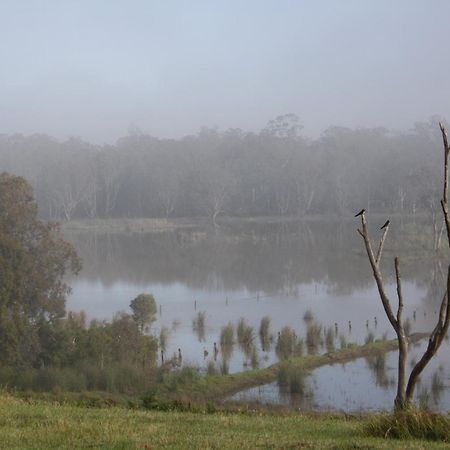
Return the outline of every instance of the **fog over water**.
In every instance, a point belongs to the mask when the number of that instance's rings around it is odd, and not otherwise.
[[[231,373],[250,369],[256,360],[258,367],[265,367],[278,361],[277,336],[284,326],[290,326],[302,340],[306,338],[308,323],[304,318],[309,310],[318,324],[333,331],[333,348],[339,348],[341,339],[362,345],[371,333],[375,339],[396,337],[385,316],[354,221],[303,220],[292,221],[235,223],[223,222],[219,229],[210,226],[155,233],[112,233],[66,232],[66,236],[76,247],[83,259],[84,268],[80,275],[71,281],[73,292],[67,303],[68,310],[85,310],[90,318],[109,319],[119,310],[128,311],[130,300],[142,292],[153,293],[158,306],[158,316],[150,331],[157,336],[163,328],[168,332],[164,352],[170,357],[181,349],[184,365],[193,365],[205,371],[210,363],[219,371],[224,359]],[[307,379],[309,396],[294,396],[283,394],[275,383],[239,393],[232,398],[284,404],[311,409],[335,409],[349,411],[390,408],[395,395],[396,357],[395,351],[379,361],[376,357],[317,369]],[[407,236],[417,225],[396,218],[392,239],[387,246],[383,271],[391,301],[395,303],[392,256],[394,251],[404,256],[402,264],[405,316],[413,332],[425,332],[434,327],[437,307],[444,288],[441,261],[404,244],[397,246],[395,242],[408,242]],[[446,410],[450,407],[450,397],[432,389],[434,377],[447,385],[450,379],[449,344],[447,340],[432,365],[424,372],[420,393],[429,396],[430,407]],[[253,343],[257,350],[253,357],[237,342],[226,355],[219,344],[222,328],[231,322],[236,329],[241,317],[253,328]],[[268,348],[263,348],[257,333],[263,316],[269,316],[272,341]],[[199,312],[205,313],[205,324],[200,333],[193,324]],[[424,348],[424,342],[421,347],[411,349],[410,361],[415,360]],[[330,350],[324,343],[313,352],[322,353]],[[219,353],[214,353],[214,341],[218,344]]]
[[[61,139],[77,136],[95,143],[112,142],[137,127],[146,133],[160,137],[177,137],[195,133],[203,126],[258,131],[274,116],[291,112],[298,114],[307,136],[316,137],[330,125],[353,127],[360,126],[408,129],[415,122],[436,114],[449,117],[450,91],[448,80],[450,61],[446,47],[450,3],[444,0],[350,1],[239,1],[213,2],[202,0],[192,2],[165,0],[96,1],[2,0],[0,7],[0,58],[3,70],[0,75],[0,133],[45,133]]]

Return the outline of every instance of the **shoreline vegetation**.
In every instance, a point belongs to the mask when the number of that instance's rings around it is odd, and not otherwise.
[[[172,391],[164,386],[155,396],[166,398],[176,398],[187,401],[205,402],[222,400],[243,390],[269,383],[275,381],[281,367],[287,365],[306,372],[323,366],[349,362],[358,358],[382,354],[398,349],[398,341],[394,340],[378,340],[364,345],[348,344],[347,348],[320,355],[312,355],[293,357],[276,363],[266,368],[249,370],[227,375],[207,375],[191,380],[187,383],[178,384],[176,389]],[[426,333],[415,333],[408,337],[411,344],[415,343],[430,336]]]
[[[96,219],[78,219],[60,222],[61,227],[64,231],[77,232],[91,231],[100,232],[124,232],[139,233],[173,231],[185,229],[205,228],[214,226],[211,218],[201,217],[159,218],[130,218],[124,217]],[[330,215],[280,216],[240,217],[222,216],[216,220],[218,227],[236,224],[272,224],[283,223],[327,221],[335,222],[344,222],[353,220],[353,216],[350,212],[348,216]],[[372,218],[381,220],[387,217],[393,218],[397,217],[406,220],[414,220],[421,221],[426,219],[426,215],[419,213],[414,215],[408,214],[401,215],[393,213],[376,212],[371,215]]]

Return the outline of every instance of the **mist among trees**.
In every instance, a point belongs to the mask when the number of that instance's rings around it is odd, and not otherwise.
[[[436,211],[437,185],[440,173],[439,132],[436,118],[414,125],[409,132],[395,132],[382,128],[351,129],[330,126],[316,141],[302,135],[298,117],[292,113],[273,119],[260,133],[245,132],[239,129],[221,130],[203,128],[198,134],[177,140],[156,138],[135,130],[112,145],[97,146],[75,138],[62,142],[45,135],[24,136],[20,134],[0,136],[0,166],[3,171],[23,176],[33,185],[41,218],[56,220],[120,217],[208,217],[214,221],[221,216],[245,217],[252,216],[302,216],[318,214],[346,215],[364,206],[367,210],[411,214],[426,212],[432,214]]]

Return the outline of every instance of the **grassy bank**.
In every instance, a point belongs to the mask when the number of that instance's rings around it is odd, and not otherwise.
[[[72,231],[120,232],[152,232],[164,231],[187,228],[208,227],[214,225],[210,216],[198,217],[162,218],[110,218],[82,219],[60,222],[63,228]],[[301,221],[307,223],[322,222],[326,221],[333,222],[352,221],[353,215],[344,216],[316,214],[317,215],[297,216],[264,216],[242,217],[221,216],[217,219],[217,223],[221,226],[249,224],[271,224],[297,222]],[[411,215],[400,215],[392,213],[388,215],[391,218],[403,219],[409,223],[416,221],[421,224],[426,216],[418,214],[415,217]],[[373,213],[370,218],[382,220],[388,216],[383,213]]]
[[[172,393],[165,384],[159,394],[165,397],[175,396],[178,398],[203,402],[211,400],[217,400],[234,394],[242,390],[268,383],[276,380],[278,372],[282,364],[286,364],[286,360],[262,369],[256,369],[229,375],[210,375],[193,379],[187,379],[185,383],[181,382],[172,386]],[[312,355],[290,358],[287,362],[297,368],[305,371],[309,371],[325,365],[348,362],[358,358],[370,356],[396,350],[398,346],[397,340],[387,340],[383,341],[377,341],[361,346],[354,346],[322,355]],[[410,336],[410,342],[417,342],[429,335],[421,333],[417,333]]]
[[[172,231],[176,229],[193,228],[201,225],[204,221],[197,219],[180,219],[150,218],[117,218],[113,219],[93,219],[73,220],[69,222],[61,222],[62,230],[81,232],[89,231],[94,232],[122,233],[131,232],[151,232]]]
[[[0,392],[0,449],[79,449],[84,448],[121,449],[244,449],[265,448],[276,449],[299,448],[330,449],[370,449],[381,448],[392,449],[435,449],[448,448],[448,444],[411,439],[395,440],[367,436],[365,430],[368,418],[343,416],[291,414],[281,415],[248,412],[242,413],[232,413],[197,414],[185,412],[162,412],[135,410],[116,407],[103,409],[78,407],[65,404],[56,404],[37,400],[28,401]]]

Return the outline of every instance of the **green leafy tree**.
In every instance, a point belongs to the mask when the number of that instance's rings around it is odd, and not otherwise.
[[[145,327],[149,325],[156,320],[155,315],[157,311],[156,303],[153,295],[149,294],[141,294],[131,301],[130,306],[132,313],[133,320],[136,322],[142,334]]]
[[[44,341],[51,340],[48,327],[53,325],[65,315],[65,299],[71,288],[63,281],[67,270],[76,273],[80,270],[80,262],[72,245],[58,237],[58,225],[50,223],[45,223],[38,219],[36,203],[30,186],[24,178],[2,173],[0,177],[0,362],[9,365],[39,365],[42,346],[41,338],[45,337]]]

